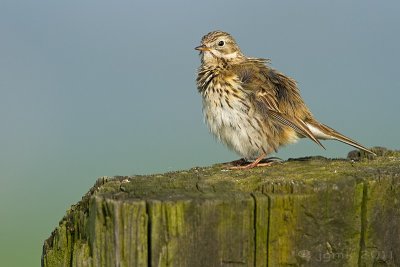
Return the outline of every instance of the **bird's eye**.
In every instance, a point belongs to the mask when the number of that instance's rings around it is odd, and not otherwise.
[[[225,42],[221,40],[221,41],[218,42],[218,46],[222,47],[223,45],[224,47]]]

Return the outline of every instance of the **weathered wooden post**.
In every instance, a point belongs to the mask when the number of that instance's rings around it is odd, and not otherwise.
[[[101,178],[79,203],[73,206],[44,244],[42,260],[42,266],[203,266],[270,266],[400,266],[400,152],[379,149],[375,149],[379,157],[367,160],[362,154],[359,161],[339,159],[332,160],[319,157],[291,160],[265,168],[259,168],[243,171],[226,171],[221,165],[148,176]]]

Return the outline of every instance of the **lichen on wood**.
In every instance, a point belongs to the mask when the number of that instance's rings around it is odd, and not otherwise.
[[[44,244],[41,266],[247,266],[400,266],[400,152],[374,148],[379,157],[369,158],[363,153],[351,152],[348,159],[328,159],[320,157],[293,159],[265,168],[257,168],[250,170],[228,170],[221,164],[203,168],[197,167],[190,170],[153,175],[125,177],[101,178],[79,203],[73,206]]]

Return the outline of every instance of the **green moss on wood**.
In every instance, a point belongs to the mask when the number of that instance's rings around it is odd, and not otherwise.
[[[270,167],[241,171],[227,170],[220,164],[205,168],[195,168],[185,171],[145,176],[101,178],[77,205],[72,206],[43,247],[42,266],[400,266],[400,152],[376,148],[379,157],[372,159],[363,153],[353,152],[349,154],[350,159],[326,159],[321,157],[294,159]]]

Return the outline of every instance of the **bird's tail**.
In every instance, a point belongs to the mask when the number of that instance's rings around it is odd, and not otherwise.
[[[326,125],[320,123],[315,121],[311,121],[313,122],[306,122],[307,125],[310,130],[317,139],[321,139],[336,140],[347,144],[364,151],[371,154],[376,155],[374,152],[355,141],[340,133]]]

